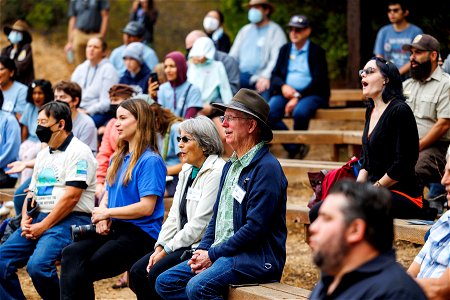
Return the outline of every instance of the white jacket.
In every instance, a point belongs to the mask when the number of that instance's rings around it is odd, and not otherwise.
[[[210,155],[205,161],[193,182],[191,188],[197,190],[200,196],[196,199],[187,199],[186,208],[188,221],[183,228],[180,228],[180,216],[179,209],[181,198],[184,192],[187,180],[191,173],[192,169],[192,165],[184,164],[179,175],[179,180],[170,210],[167,218],[163,225],[157,241],[154,247],[161,246],[169,253],[174,251],[183,247],[190,247],[194,248],[198,245],[204,234],[212,216],[214,204],[216,200],[222,171],[225,161],[216,155]]]

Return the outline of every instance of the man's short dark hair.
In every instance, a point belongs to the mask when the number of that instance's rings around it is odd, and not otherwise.
[[[58,90],[62,91],[70,96],[71,96],[73,101],[77,98],[79,99],[78,103],[76,105],[77,109],[80,106],[82,94],[82,90],[80,86],[75,82],[71,81],[65,81],[63,80],[58,82],[53,86],[54,91]]]
[[[374,187],[372,184],[356,182],[348,179],[339,181],[331,188],[329,194],[343,194],[347,200],[346,205],[341,209],[347,226],[356,219],[361,219],[366,223],[365,240],[379,252],[384,252],[392,249],[394,235],[393,218],[391,211],[391,195],[387,189]]]
[[[14,61],[7,56],[3,55],[1,56],[0,57],[0,64],[4,66],[3,67],[7,69],[11,72],[14,72],[14,74],[12,78],[13,80],[16,78],[17,74],[17,68]]]
[[[52,116],[57,122],[61,120],[65,120],[65,126],[64,130],[67,132],[71,132],[72,130],[72,126],[71,111],[69,106],[68,103],[61,101],[56,100],[58,101],[53,101],[45,104],[39,109],[39,113],[44,110],[46,116],[48,117]]]
[[[398,5],[397,4],[401,6],[402,11],[404,12],[408,10],[409,10],[408,6],[406,2],[407,1],[398,0],[396,1],[390,1],[388,2],[388,6],[394,5]]]

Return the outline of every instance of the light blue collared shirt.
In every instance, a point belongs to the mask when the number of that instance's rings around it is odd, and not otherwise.
[[[308,58],[310,41],[309,38],[301,49],[296,49],[295,45],[292,42],[291,48],[288,65],[288,71],[286,80],[286,84],[290,85],[300,92],[302,91],[311,83],[312,79],[308,62]]]

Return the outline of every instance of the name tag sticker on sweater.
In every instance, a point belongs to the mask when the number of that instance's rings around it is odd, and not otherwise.
[[[245,196],[246,192],[246,191],[242,189],[239,185],[236,184],[234,189],[232,193],[232,197],[238,201],[241,204]]]
[[[263,47],[265,43],[265,37],[260,37],[257,41],[257,46],[259,47]]]
[[[189,187],[187,192],[186,199],[195,201],[199,201],[201,196],[201,191],[198,189],[193,188]]]

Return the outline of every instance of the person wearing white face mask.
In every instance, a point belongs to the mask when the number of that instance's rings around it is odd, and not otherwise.
[[[229,54],[238,61],[240,72],[240,84],[241,88],[248,88],[256,90],[267,102],[269,97],[269,93],[271,73],[276,63],[278,57],[279,49],[287,42],[286,37],[284,32],[280,26],[269,19],[275,8],[274,5],[265,0],[250,0],[248,7],[249,7],[248,18],[251,23],[244,26],[238,33]]]
[[[11,26],[5,26],[3,30],[11,44],[1,50],[1,55],[6,56],[13,60],[14,60],[17,70],[16,76],[16,80],[28,86],[35,78],[33,62],[32,50],[31,46],[32,38],[29,32],[29,28],[26,22],[22,20],[18,20]]]
[[[230,50],[231,44],[229,36],[225,33],[223,28],[224,16],[220,10],[212,10],[208,12],[203,21],[203,27],[206,33],[214,42],[216,49],[228,53]]]

